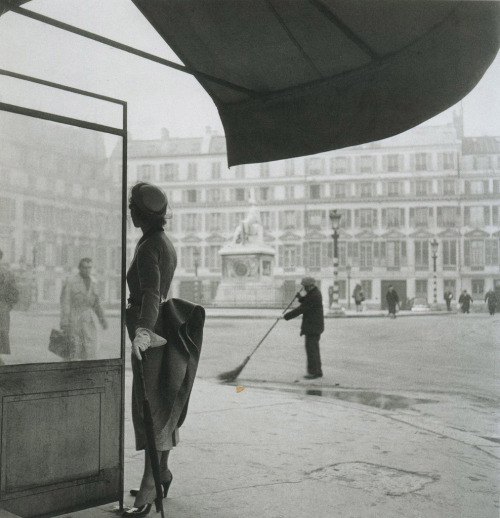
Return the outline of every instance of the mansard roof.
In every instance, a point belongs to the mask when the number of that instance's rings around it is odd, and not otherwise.
[[[500,154],[500,136],[481,136],[479,137],[464,137],[462,145],[462,153],[465,155],[496,154]]]

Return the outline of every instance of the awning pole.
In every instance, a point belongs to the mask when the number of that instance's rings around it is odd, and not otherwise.
[[[191,69],[185,66],[149,53],[140,50],[88,31],[79,28],[59,21],[55,19],[34,12],[21,7],[9,7],[9,11],[35,20],[95,41],[149,60],[177,70],[220,85],[246,94],[252,97],[258,97],[259,93],[247,88],[203,72]]]

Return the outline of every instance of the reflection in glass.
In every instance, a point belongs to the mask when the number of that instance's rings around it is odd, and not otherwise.
[[[108,358],[120,357],[121,243],[121,176],[109,166],[109,156],[113,150],[121,154],[121,139],[96,132],[0,111],[0,249],[3,253],[0,272],[0,362],[10,364]],[[5,289],[1,281],[2,271],[13,275],[17,296],[9,311],[10,327],[2,311]],[[68,338],[69,358],[63,358],[49,351],[49,338],[53,329]],[[3,345],[6,332],[9,336],[10,351]]]

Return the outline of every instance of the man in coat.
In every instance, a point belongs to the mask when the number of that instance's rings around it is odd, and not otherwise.
[[[494,316],[497,305],[498,300],[494,290],[491,289],[486,293],[485,297],[485,301],[488,305],[489,314]]]
[[[308,374],[303,377],[310,380],[323,377],[321,362],[319,343],[321,334],[324,330],[324,312],[321,292],[316,286],[315,280],[311,277],[306,277],[301,280],[302,290],[296,295],[301,305],[289,311],[283,315],[284,320],[289,320],[302,314],[301,334],[305,336],[305,346],[307,358],[307,368]]]
[[[467,313],[467,315],[470,311],[470,305],[473,301],[472,297],[467,293],[467,290],[463,290],[463,291],[459,298],[459,303],[461,306],[462,313]]]
[[[390,285],[386,294],[386,299],[388,307],[389,317],[395,319],[396,317],[396,308],[399,303],[399,297],[396,291],[392,285]]]
[[[97,333],[93,315],[95,313],[103,329],[107,329],[107,323],[100,302],[96,282],[91,276],[92,262],[91,258],[82,258],[79,263],[79,273],[67,279],[61,294],[61,318],[60,325],[62,330],[72,342],[73,354],[70,360],[76,360],[97,359]]]
[[[9,339],[10,323],[10,313],[13,307],[18,301],[19,295],[14,276],[7,266],[0,264],[0,354],[10,354],[10,343]],[[3,256],[3,252],[0,249],[0,262]],[[4,363],[0,355],[0,365],[4,364]]]

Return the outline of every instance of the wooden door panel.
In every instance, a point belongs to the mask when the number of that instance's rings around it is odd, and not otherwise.
[[[119,500],[121,464],[121,364],[119,359],[106,362],[84,362],[53,365],[39,365],[12,367],[2,374],[0,382],[0,423],[1,445],[0,484],[0,507],[25,517],[40,516],[50,511],[54,517],[58,510],[65,512],[79,502],[78,507],[85,501],[85,507],[105,501]]]

